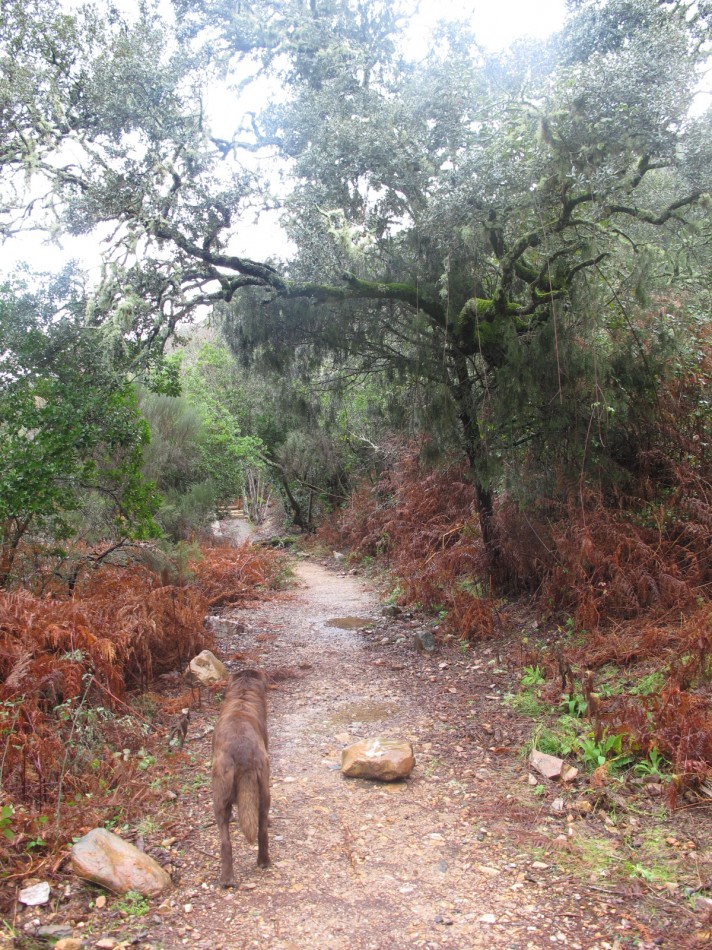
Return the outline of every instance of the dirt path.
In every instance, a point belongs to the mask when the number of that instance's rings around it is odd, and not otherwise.
[[[178,879],[178,886],[158,910],[142,920],[144,946],[168,948],[390,948],[563,947],[610,948],[634,945],[649,934],[605,887],[578,888],[545,849],[556,837],[566,848],[566,822],[548,817],[548,806],[523,812],[512,789],[526,783],[526,770],[515,756],[496,756],[478,744],[477,722],[501,702],[497,663],[475,653],[426,656],[399,642],[383,618],[376,598],[356,576],[337,576],[315,563],[303,562],[296,567],[301,586],[253,609],[232,614],[242,625],[220,642],[221,655],[250,654],[277,678],[277,687],[269,692],[272,789],[271,869],[258,870],[255,855],[233,825],[237,889],[224,891],[217,887],[218,853],[209,784],[210,736],[195,739],[186,746],[194,758],[192,790],[183,785],[174,813],[174,836],[153,849]],[[417,766],[407,783],[382,784],[344,778],[339,771],[341,749],[349,741],[375,734],[404,737],[415,744]],[[348,616],[374,618],[370,631],[343,630],[329,625],[329,619]],[[204,705],[191,727],[195,736],[214,720],[215,707]],[[468,697],[459,674],[481,674],[482,689]],[[458,703],[458,716],[448,715],[449,703]],[[539,842],[543,861],[531,849]]]

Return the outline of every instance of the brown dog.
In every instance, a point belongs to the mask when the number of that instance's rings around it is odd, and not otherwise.
[[[230,839],[229,824],[233,806],[237,803],[238,819],[241,830],[250,844],[258,842],[257,866],[266,867],[270,863],[268,845],[268,814],[270,805],[268,743],[266,724],[266,678],[263,672],[255,670],[244,670],[239,673],[231,674],[214,732],[212,777],[213,805],[220,836],[221,871],[219,882],[223,887],[234,886],[232,848]]]

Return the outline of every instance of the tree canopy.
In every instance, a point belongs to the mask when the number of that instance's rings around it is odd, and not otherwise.
[[[0,181],[4,196],[2,227],[8,237],[28,224],[63,233],[95,233],[105,246],[103,276],[84,317],[125,360],[151,363],[181,322],[206,304],[220,304],[227,336],[244,357],[314,372],[324,358],[351,374],[380,372],[426,386],[470,462],[485,538],[492,543],[493,492],[515,471],[534,462],[540,472],[621,469],[636,463],[631,433],[670,353],[683,345],[686,313],[699,314],[708,304],[710,255],[709,193],[712,171],[710,112],[694,118],[689,111],[702,66],[709,56],[711,4],[689,0],[584,0],[573,2],[565,29],[548,40],[520,42],[501,54],[483,53],[467,23],[441,24],[423,61],[411,60],[397,41],[409,4],[334,0],[232,3],[221,0],[174,0],[172,20],[145,1],[131,18],[86,7],[71,15],[58,3],[3,4],[0,20],[0,56],[3,61]],[[248,246],[252,214],[278,206],[297,253],[286,263],[254,260],[239,251]],[[212,130],[211,89],[219,82],[234,90],[236,119],[231,139],[218,138]],[[660,315],[643,335],[632,317],[643,296]],[[279,163],[266,176],[250,156]]]

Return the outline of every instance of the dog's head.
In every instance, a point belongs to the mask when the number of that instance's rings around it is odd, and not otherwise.
[[[237,690],[252,687],[266,689],[267,683],[267,678],[264,671],[255,669],[244,669],[237,672],[230,673],[227,689],[230,690],[236,689]]]

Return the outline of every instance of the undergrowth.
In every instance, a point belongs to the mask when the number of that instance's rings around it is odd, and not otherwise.
[[[435,469],[422,466],[416,447],[403,451],[396,465],[384,473],[377,486],[364,485],[354,493],[347,507],[340,512],[338,524],[321,527],[321,539],[349,547],[353,555],[359,558],[382,558],[397,581],[398,603],[415,604],[440,615],[446,628],[456,632],[461,639],[477,639],[489,637],[493,634],[495,611],[488,584],[477,580],[485,575],[485,565],[473,503],[472,485],[467,481],[464,463]]]
[[[333,523],[321,529],[323,541],[350,549],[353,558],[376,558],[390,570],[398,604],[419,606],[439,616],[442,630],[466,641],[492,637],[497,627],[499,595],[526,596],[545,622],[565,616],[576,638],[563,637],[556,655],[545,659],[551,668],[563,671],[560,689],[575,702],[574,683],[580,696],[588,676],[586,704],[596,744],[605,736],[620,736],[621,749],[644,762],[652,753],[670,763],[677,790],[699,783],[712,772],[712,715],[710,708],[712,665],[712,464],[707,436],[701,438],[699,420],[675,420],[673,396],[684,403],[684,393],[668,393],[661,401],[660,449],[641,451],[624,494],[578,484],[524,509],[502,496],[496,507],[496,543],[509,580],[505,590],[491,588],[466,466],[454,464],[433,469],[423,464],[419,445],[403,447],[400,459],[375,485],[363,485]],[[624,668],[647,662],[654,665],[648,685],[633,682],[618,695],[607,695],[596,683],[596,671],[610,664]],[[536,709],[538,700],[533,696],[517,700]]]
[[[191,548],[178,569],[168,570],[163,557],[161,570],[150,570],[148,556],[119,565],[105,564],[78,577],[71,595],[56,585],[40,597],[22,589],[0,592],[0,834],[3,840],[0,880],[28,874],[71,835],[140,813],[155,790],[144,776],[156,768],[156,756],[164,754],[167,747],[159,721],[162,712],[174,712],[150,686],[160,674],[183,670],[193,655],[213,645],[212,635],[204,625],[205,616],[218,606],[240,603],[281,580],[284,560],[275,552],[245,545],[240,548]]]

